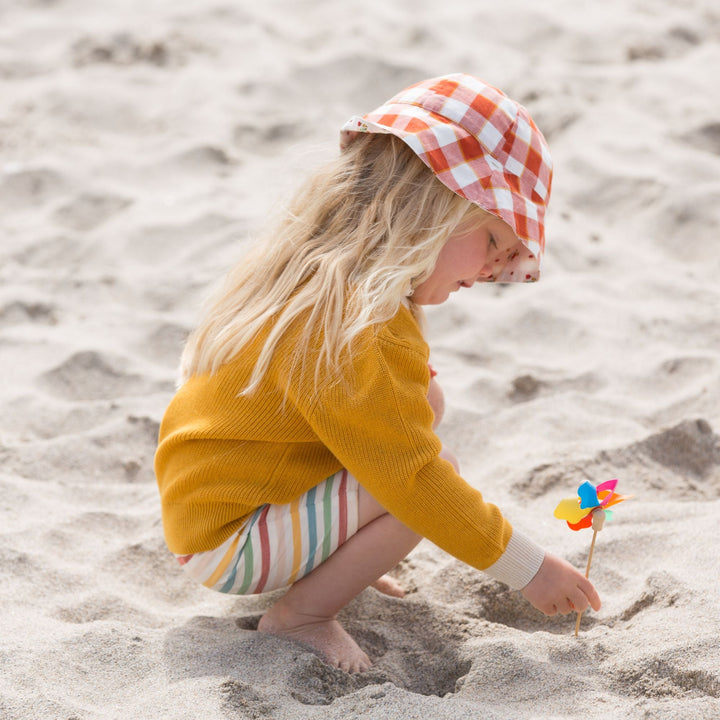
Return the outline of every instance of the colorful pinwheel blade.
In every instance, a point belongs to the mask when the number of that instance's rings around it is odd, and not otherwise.
[[[567,522],[569,528],[575,531],[578,531],[582,529],[587,528],[592,526],[592,513],[590,513],[576,523]]]
[[[565,520],[569,523],[576,523],[583,519],[588,513],[586,509],[582,509],[578,504],[578,500],[575,496],[574,498],[566,498],[560,501],[554,512],[554,516],[559,519]]]
[[[618,483],[618,479],[613,479],[611,480],[605,481],[597,485],[596,489],[598,494],[605,491],[610,491],[610,493],[613,493]]]
[[[589,482],[585,480],[578,488],[578,495],[580,499],[580,507],[586,509],[593,508],[600,505],[596,488]]]
[[[607,508],[617,504],[633,497],[633,495],[624,495],[614,494],[609,497],[607,502],[603,501],[602,508]]]

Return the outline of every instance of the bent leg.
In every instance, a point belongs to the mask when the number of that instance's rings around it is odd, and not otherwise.
[[[361,486],[359,492],[359,530],[333,553],[328,559],[292,586],[288,591],[261,619],[258,630],[272,634],[286,636],[309,645],[331,664],[349,672],[363,671],[370,667],[370,660],[336,620],[337,613],[360,592],[377,581],[405,557],[421,538],[382,508]]]
[[[327,560],[292,586],[285,595],[261,619],[258,630],[289,637],[307,644],[330,663],[350,672],[362,671],[370,667],[370,660],[337,621],[336,616],[340,609],[370,584],[382,592],[399,597],[404,594],[402,587],[393,579],[385,575],[408,554],[421,538],[387,512],[360,486],[358,511],[359,517],[358,532],[337,549]],[[432,377],[427,397],[434,414],[433,428],[437,427],[444,415],[444,397],[439,385]],[[439,455],[452,463],[457,472],[459,463],[452,452],[444,448]]]

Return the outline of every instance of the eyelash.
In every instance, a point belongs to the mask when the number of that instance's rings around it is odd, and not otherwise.
[[[494,237],[491,234],[489,241],[489,246],[491,246],[495,248],[496,249],[498,247]]]

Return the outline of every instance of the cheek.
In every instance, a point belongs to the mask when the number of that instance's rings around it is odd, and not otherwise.
[[[479,249],[476,245],[471,251],[466,252],[456,265],[456,268],[460,273],[462,277],[470,277],[479,274],[485,266],[488,258],[488,253],[486,249],[481,247]]]
[[[487,254],[486,249],[476,243],[471,244],[467,244],[463,247],[455,248],[455,251],[449,254],[446,266],[450,275],[463,278],[472,275],[484,266]]]
[[[487,248],[481,248],[475,253],[474,263],[475,267],[481,268],[484,267],[487,262],[489,257],[489,253]]]

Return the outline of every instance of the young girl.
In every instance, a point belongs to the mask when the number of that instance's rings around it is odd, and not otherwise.
[[[568,563],[546,552],[522,534],[458,474],[458,464],[433,432],[442,412],[442,395],[428,361],[429,351],[421,330],[421,306],[445,302],[450,293],[479,282],[524,282],[537,280],[544,240],[543,219],[550,192],[551,162],[545,141],[524,108],[476,78],[458,73],[415,84],[369,115],[352,118],[342,130],[342,153],[303,186],[281,221],[231,274],[183,351],[180,386],[162,421],[156,464],[167,544],[187,572],[206,586],[227,593],[256,593],[290,587],[262,618],[258,630],[303,641],[330,663],[351,672],[366,670],[371,661],[335,619],[339,610],[368,585],[400,597],[404,590],[387,574],[424,536],[459,559],[518,590],[539,610],[549,615],[601,607],[595,587]]]

